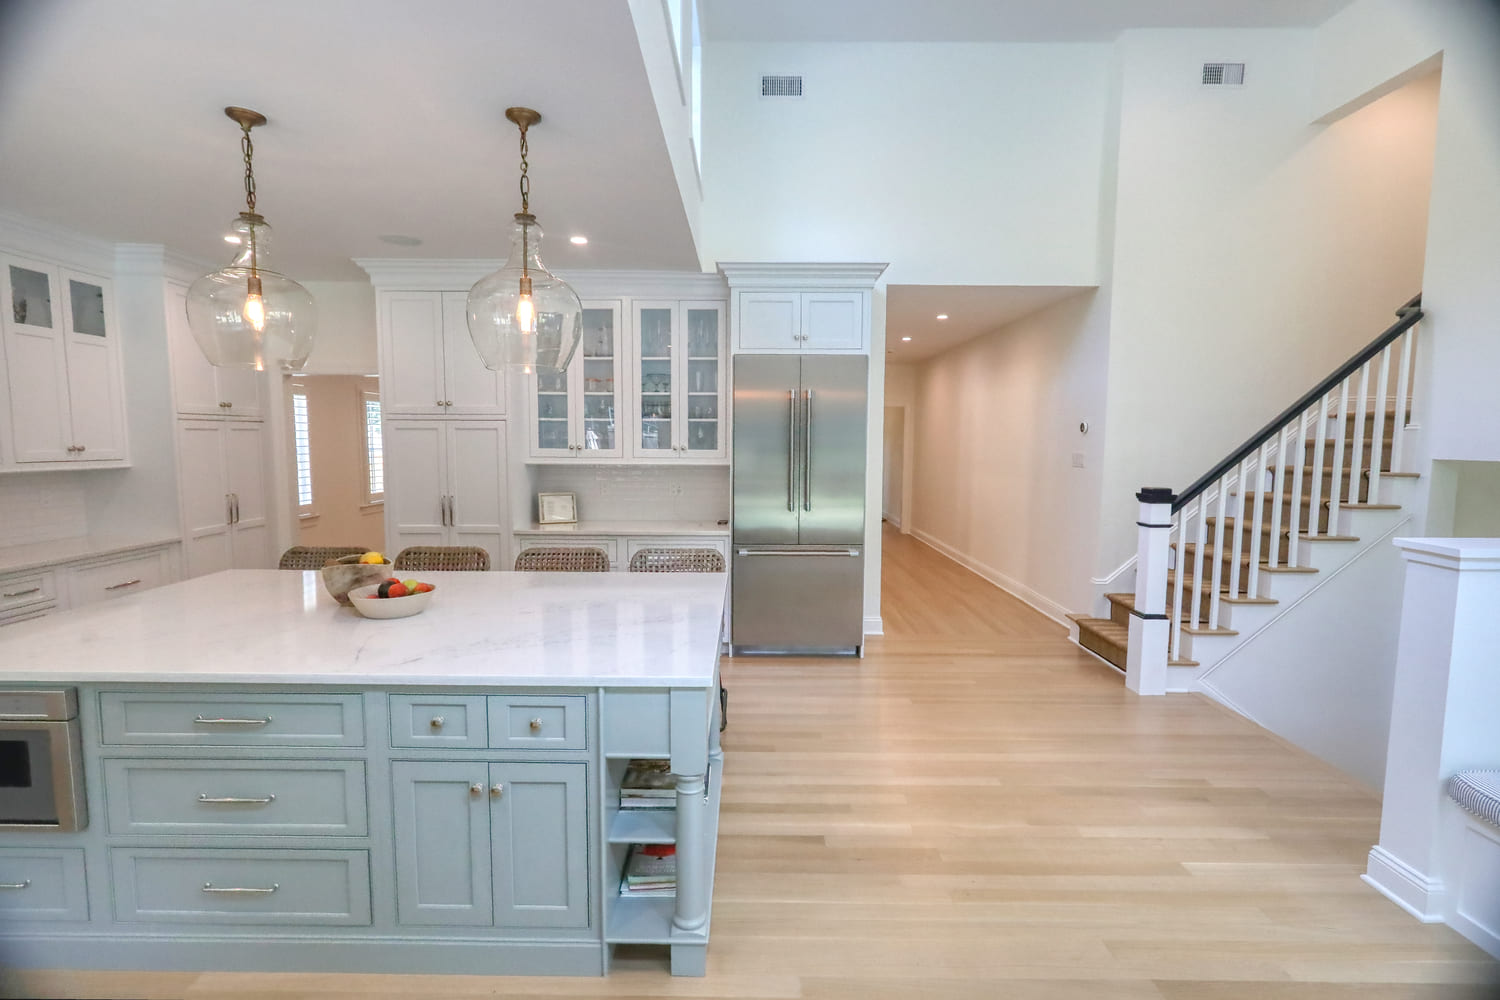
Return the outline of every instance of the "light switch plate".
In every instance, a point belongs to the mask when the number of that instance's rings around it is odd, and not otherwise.
[[[1078,452],[1074,452],[1071,456],[1072,467],[1081,469],[1085,467],[1085,457],[1084,453]]]

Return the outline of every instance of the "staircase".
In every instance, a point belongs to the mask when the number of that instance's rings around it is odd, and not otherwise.
[[[1172,502],[1172,530],[1158,532],[1166,581],[1163,607],[1138,615],[1137,607],[1157,603],[1149,592],[1104,593],[1099,616],[1073,616],[1078,643],[1120,670],[1126,671],[1131,617],[1167,618],[1170,624],[1165,653],[1166,690],[1193,690],[1203,674],[1321,585],[1322,581],[1385,537],[1406,518],[1402,508],[1418,476],[1401,470],[1402,432],[1409,417],[1414,328],[1421,315],[1419,295],[1397,311],[1400,320]]]

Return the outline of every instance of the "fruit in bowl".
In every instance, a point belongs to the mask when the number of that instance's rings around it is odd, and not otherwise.
[[[352,603],[347,594],[355,588],[379,583],[387,579],[391,571],[391,563],[379,552],[367,552],[360,555],[344,556],[324,566],[320,572],[326,591],[341,605],[348,606]]]
[[[421,613],[430,604],[435,588],[432,584],[412,580],[413,588],[409,589],[404,581],[392,577],[379,583],[351,589],[348,595],[355,610],[361,615],[368,618],[388,619],[405,617]]]

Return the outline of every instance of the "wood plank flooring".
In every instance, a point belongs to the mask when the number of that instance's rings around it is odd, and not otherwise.
[[[910,538],[886,532],[883,613],[888,635],[871,640],[865,660],[741,658],[724,661],[731,697],[719,855],[707,978],[672,979],[659,952],[624,952],[607,979],[272,974],[12,973],[0,979],[4,995],[39,997],[169,997],[256,1000],[507,997],[716,998],[720,1000],[1401,1000],[1500,996],[1500,967],[1450,929],[1417,922],[1360,881],[1367,850],[1378,836],[1379,802],[1340,773],[1199,696],[1138,699],[1101,663],[1066,642],[1064,629]]]

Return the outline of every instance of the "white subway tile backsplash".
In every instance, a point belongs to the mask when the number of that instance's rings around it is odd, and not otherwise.
[[[0,547],[30,544],[84,536],[88,533],[85,493],[82,483],[67,475],[39,475],[0,476]]]
[[[731,510],[730,468],[721,466],[640,466],[632,467],[547,465],[536,467],[535,487],[538,492],[573,492],[577,498],[579,520],[689,521],[711,521],[729,518]]]

